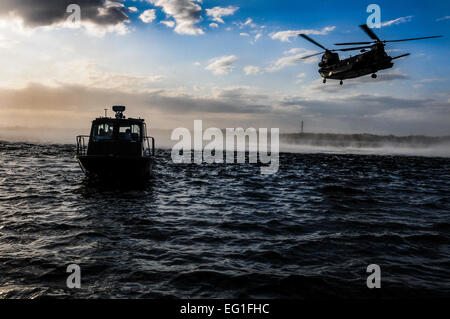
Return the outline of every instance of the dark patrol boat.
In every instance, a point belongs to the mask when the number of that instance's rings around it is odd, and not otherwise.
[[[147,131],[144,119],[127,118],[122,114],[125,110],[125,106],[113,106],[112,108],[115,113],[115,118],[105,117],[96,118],[92,123],[90,135],[81,135],[76,137],[77,143],[76,158],[82,170],[89,178],[113,180],[144,180],[150,177],[155,154],[155,141],[153,137],[147,136]]]

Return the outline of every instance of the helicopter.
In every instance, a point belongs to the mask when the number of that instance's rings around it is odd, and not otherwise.
[[[408,41],[442,37],[441,35],[437,36],[432,36],[394,40],[380,40],[378,36],[365,24],[359,26],[373,41],[340,43],[335,43],[335,45],[362,45],[362,46],[339,49],[328,49],[309,37],[305,34],[298,34],[302,37],[319,47],[325,51],[302,57],[301,59],[306,59],[323,53],[321,61],[318,65],[320,74],[323,78],[323,84],[328,79],[340,80],[340,85],[342,85],[344,79],[348,79],[355,78],[370,74],[373,79],[377,78],[376,72],[382,70],[391,68],[395,64],[391,61],[411,55],[409,53],[403,54],[395,57],[391,57],[386,53],[385,48],[386,43]],[[342,60],[340,60],[337,51],[346,52],[344,51],[360,50],[361,54],[356,55]]]

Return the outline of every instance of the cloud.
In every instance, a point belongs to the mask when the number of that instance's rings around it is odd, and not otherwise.
[[[438,82],[442,82],[447,80],[444,78],[426,78],[421,80],[420,81],[420,82],[425,83]]]
[[[400,17],[396,19],[384,22],[381,23],[381,27],[384,27],[399,24],[403,23],[410,22],[414,16],[406,16],[404,17]]]
[[[295,54],[303,52],[305,52],[305,49],[303,48],[292,48],[286,51],[284,51],[284,54],[287,55]]]
[[[305,118],[308,126],[313,126],[322,131],[361,132],[361,122],[367,132],[374,132],[402,134],[450,134],[450,117],[448,113],[450,101],[433,98],[402,98],[384,95],[371,94],[337,95],[334,99],[299,96],[276,95],[265,92],[261,94],[250,87],[230,87],[213,89],[210,93],[196,95],[173,89],[156,89],[138,92],[129,92],[118,89],[98,88],[88,85],[65,85],[58,87],[52,87],[35,84],[31,84],[24,88],[18,89],[0,88],[0,99],[2,103],[0,114],[1,123],[15,123],[20,120],[21,125],[36,126],[67,127],[67,118],[71,119],[70,124],[79,129],[86,126],[92,117],[103,112],[103,106],[112,105],[119,103],[129,106],[128,111],[130,116],[152,117],[152,127],[174,127],[191,125],[193,119],[215,119],[217,127],[235,127],[239,125],[262,127],[279,127],[284,130],[298,127],[298,118]],[[224,114],[234,114],[231,117]]]
[[[174,31],[179,34],[194,35],[204,34],[203,29],[195,25],[200,22],[202,9],[199,3],[203,2],[200,0],[146,0],[150,3],[158,7],[161,7],[163,11],[166,15],[174,18],[176,25]]]
[[[170,28],[173,28],[175,26],[175,22],[170,20],[162,20],[164,21],[160,21],[160,23],[165,25]]]
[[[13,19],[18,20],[27,28],[45,27],[58,25],[67,26],[67,18],[72,14],[66,12],[67,7],[75,1],[71,0],[48,0],[44,1],[22,0],[0,0],[0,19]],[[124,33],[125,24],[130,21],[127,14],[129,11],[120,1],[104,0],[77,0],[75,3],[81,7],[81,24],[86,27],[93,29],[95,28],[104,30],[105,32],[112,31],[116,31],[120,33]]]
[[[206,15],[210,17],[214,21],[218,23],[224,23],[224,21],[221,17],[232,15],[240,8],[238,7],[229,6],[227,7],[221,7],[217,6],[210,9],[206,9]]]
[[[304,78],[306,77],[306,73],[302,72],[303,73],[299,73],[296,77],[297,78],[296,83],[302,83]]]
[[[210,28],[217,28],[220,26],[216,23],[211,23],[209,24]]]
[[[306,34],[325,35],[332,31],[337,27],[333,26],[329,26],[319,30],[307,29],[282,31],[271,34],[271,38],[274,40],[279,40],[282,42],[290,42],[290,38],[295,37],[302,33]]]
[[[250,65],[248,65],[243,68],[245,75],[253,75],[262,73],[259,67]]]
[[[69,62],[65,61],[60,61],[56,62],[52,65],[47,67],[47,72],[45,81],[42,76],[38,80],[42,84],[46,84],[52,86],[63,86],[83,85],[100,88],[118,89],[133,92],[149,89],[154,85],[164,80],[164,76],[156,74],[140,74],[117,72],[106,70],[99,65],[88,60],[81,59],[79,60],[73,60]]]
[[[273,72],[278,71],[288,66],[297,64],[301,62],[306,63],[314,63],[319,60],[316,56],[308,59],[301,59],[305,56],[316,53],[317,51],[303,49],[301,48],[295,48],[285,52],[285,54],[292,54],[287,56],[279,58],[279,59],[271,63],[271,65],[265,69],[269,72]]]
[[[240,33],[240,36],[248,37],[250,35],[247,33],[244,32]]]
[[[135,7],[128,7],[128,10],[131,12],[138,12],[139,10]]]
[[[147,9],[149,10],[145,10],[139,17],[140,20],[145,23],[151,23],[154,19],[155,21],[156,17],[155,10],[153,9]]]
[[[440,18],[435,19],[437,20],[435,21],[441,21],[450,19],[450,16],[444,16]]]
[[[245,27],[256,28],[258,27],[258,25],[254,23],[252,19],[250,18],[246,18],[248,19],[244,22],[237,22],[233,24],[235,24],[241,29]]]
[[[229,55],[231,56],[223,56],[214,58],[210,60],[209,59],[209,64],[204,68],[207,70],[211,70],[214,74],[218,75],[222,75],[230,73],[232,70],[232,65],[237,59],[238,58],[234,55]]]
[[[66,85],[58,87],[51,87],[33,83],[22,89],[10,89],[0,88],[0,97],[2,101],[2,110],[27,110],[37,112],[44,111],[61,111],[88,112],[94,109],[104,109],[98,105],[114,105],[119,101],[125,105],[132,105],[139,108],[157,110],[166,113],[235,113],[247,114],[271,112],[272,107],[261,103],[252,103],[251,101],[258,102],[263,101],[266,97],[250,93],[247,88],[227,88],[215,90],[212,94],[204,96],[198,96],[172,90],[160,89],[138,92],[129,92],[115,89],[97,88],[91,86],[75,85]]]
[[[360,94],[343,96],[341,95],[331,99],[309,99],[298,96],[283,98],[280,102],[281,106],[287,108],[286,112],[300,112],[304,118],[319,119],[323,121],[330,119],[334,122],[346,123],[345,126],[352,125],[356,122],[364,122],[366,131],[375,130],[379,132],[390,132],[397,129],[396,133],[401,132],[405,132],[417,134],[434,131],[449,132],[445,127],[445,123],[450,123],[450,117],[445,114],[447,108],[450,107],[450,103],[438,100],[425,98],[404,98],[382,95]],[[425,123],[429,124],[434,122],[438,126],[434,128],[426,127]]]

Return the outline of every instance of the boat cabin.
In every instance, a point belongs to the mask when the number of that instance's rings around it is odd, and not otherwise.
[[[93,120],[86,155],[93,155],[133,157],[139,157],[149,155],[145,153],[149,147],[146,134],[146,125],[143,119],[126,118],[123,114],[125,106],[114,106],[113,109],[116,113],[115,118],[103,117],[97,118]]]
[[[122,114],[125,110],[125,106],[114,106],[113,109],[116,113],[114,118],[108,117],[100,117],[93,120],[90,135],[83,135],[77,136],[77,145],[76,158],[86,175],[108,179],[137,178],[146,178],[150,176],[153,160],[155,153],[155,141],[153,137],[147,136],[147,130],[144,119],[127,118]]]
[[[144,149],[143,145],[146,127],[143,119],[120,119],[98,118],[93,121],[87,151],[87,155],[102,155],[125,156],[135,157],[142,156]]]

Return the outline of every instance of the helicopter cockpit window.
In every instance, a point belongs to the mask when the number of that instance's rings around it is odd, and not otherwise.
[[[108,140],[113,138],[113,127],[112,123],[101,123],[103,124],[98,124],[94,126],[94,130],[93,134],[95,139],[98,140]]]
[[[136,124],[132,124],[128,125],[121,125],[119,128],[119,139],[129,140],[134,141],[139,141],[140,139],[140,126]]]

